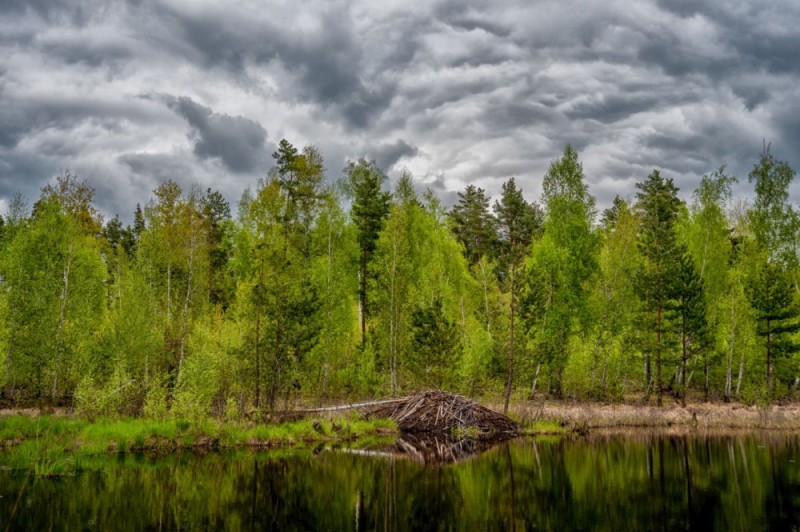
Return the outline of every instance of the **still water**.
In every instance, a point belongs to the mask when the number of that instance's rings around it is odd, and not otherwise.
[[[376,456],[340,451],[208,454],[204,456],[185,454],[157,458],[140,455],[123,455],[84,459],[77,474],[48,478],[2,465],[8,456],[0,452],[0,530],[146,530],[151,529],[308,530],[616,530],[787,530],[800,528],[800,435],[777,434],[710,436],[660,436],[643,434],[570,439],[518,439],[495,447],[475,457],[446,465],[431,465],[385,453]]]

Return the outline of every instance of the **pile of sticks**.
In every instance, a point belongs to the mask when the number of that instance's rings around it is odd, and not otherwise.
[[[383,403],[364,411],[367,417],[389,418],[394,420],[402,432],[411,433],[451,433],[456,430],[468,431],[479,437],[515,436],[520,431],[517,423],[505,416],[482,406],[463,396],[438,390],[426,390],[413,395]]]

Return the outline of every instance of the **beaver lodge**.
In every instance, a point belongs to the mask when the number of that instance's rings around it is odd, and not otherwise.
[[[519,425],[509,418],[485,407],[461,395],[437,390],[427,390],[402,398],[362,404],[361,410],[366,417],[388,418],[394,420],[403,433],[453,434],[460,433],[479,438],[495,438],[512,437],[519,433]]]

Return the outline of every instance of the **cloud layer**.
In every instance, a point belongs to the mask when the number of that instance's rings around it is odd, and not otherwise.
[[[145,202],[159,182],[170,177],[184,186],[216,187],[234,203],[243,189],[268,172],[275,143],[284,136],[296,145],[315,144],[323,153],[330,178],[337,178],[348,159],[368,155],[394,176],[407,167],[422,187],[431,186],[447,199],[472,182],[497,195],[503,180],[515,175],[530,199],[538,198],[542,175],[567,142],[579,148],[591,189],[602,208],[616,195],[632,196],[634,184],[656,167],[673,177],[687,198],[702,175],[725,163],[740,178],[737,193],[750,195],[746,177],[766,138],[777,156],[800,169],[800,7],[792,0],[752,1],[613,0],[602,2],[560,0],[535,2],[442,1],[426,3],[316,1],[296,7],[283,2],[242,1],[136,0],[109,3],[101,0],[6,0],[0,3],[0,211],[17,190],[33,201],[44,182],[67,167],[94,185],[100,210],[129,219],[135,202]]]

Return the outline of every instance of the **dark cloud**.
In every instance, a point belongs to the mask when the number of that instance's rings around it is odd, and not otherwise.
[[[230,171],[240,173],[264,170],[268,159],[266,147],[267,131],[257,122],[241,116],[232,116],[216,113],[187,97],[167,98],[169,107],[186,119],[192,128],[191,138],[195,139],[194,152],[198,157],[205,159],[218,157]]]
[[[159,183],[169,180],[177,181],[183,179],[183,186],[191,183],[192,167],[171,154],[159,154],[133,153],[120,155],[119,162],[130,170],[132,174],[138,176],[141,183],[149,190],[155,189]]]
[[[617,194],[630,197],[632,184],[657,167],[673,178],[688,198],[701,175],[727,163],[731,173],[746,177],[766,138],[777,156],[800,168],[797,50],[800,46],[800,5],[791,0],[756,1],[618,0],[608,3],[571,0],[534,2],[438,1],[423,4],[333,0],[311,0],[301,8],[283,3],[227,3],[202,7],[190,0],[107,2],[100,0],[0,0],[0,202],[17,190],[32,196],[64,167],[94,183],[100,208],[126,216],[131,201],[144,203],[159,181],[169,178],[221,189],[232,202],[270,168],[270,140],[285,137],[297,146],[316,144],[324,154],[331,180],[338,177],[346,159],[367,156],[376,160],[395,181],[402,168],[409,168],[421,190],[430,186],[448,202],[466,183],[476,183],[496,196],[504,180],[515,175],[529,199],[537,199],[543,174],[567,142],[577,146],[600,209]],[[751,185],[743,179],[736,191],[751,196]]]
[[[17,192],[29,200],[38,197],[41,187],[50,175],[51,169],[39,159],[28,155],[15,153],[4,149],[0,149],[0,198],[5,198],[8,202]]]
[[[374,160],[379,167],[385,170],[389,170],[403,157],[416,155],[419,150],[415,147],[410,145],[402,139],[399,139],[393,143],[380,145],[374,148],[367,150],[366,155],[370,159]]]
[[[219,68],[240,76],[247,76],[246,70],[249,64],[264,65],[276,61],[293,77],[291,85],[282,89],[285,96],[296,100],[316,102],[325,112],[331,110],[343,118],[348,126],[362,128],[369,126],[374,117],[387,107],[393,95],[393,86],[368,80],[364,75],[363,52],[351,20],[349,10],[335,3],[308,15],[312,17],[312,29],[291,27],[296,13],[288,13],[289,19],[264,17],[256,20],[234,14],[221,18],[215,13],[199,13],[160,5],[163,16],[182,37],[181,45],[188,45],[208,68]]]
[[[9,16],[16,16],[33,15],[51,24],[62,22],[68,22],[73,25],[82,26],[86,24],[90,18],[92,9],[91,2],[79,0],[72,1],[48,0],[3,0],[0,4],[0,13]],[[97,4],[93,7],[102,7]]]

